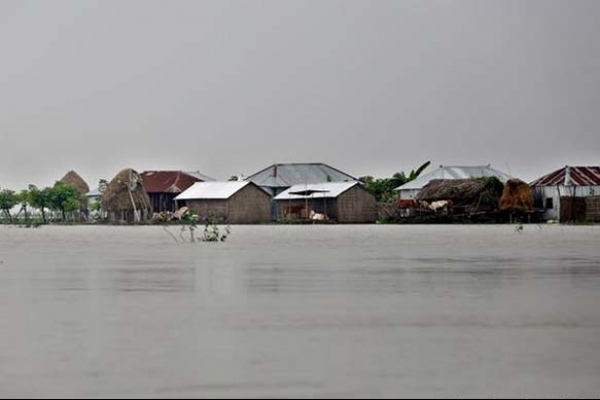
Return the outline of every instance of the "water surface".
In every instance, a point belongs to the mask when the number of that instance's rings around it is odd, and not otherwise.
[[[597,397],[600,391],[600,227],[527,226],[521,235],[512,226],[276,226],[272,227],[234,227],[230,241],[224,244],[177,245],[161,228],[49,227],[34,230],[0,227],[0,397],[206,397],[331,397],[335,398],[454,397]]]

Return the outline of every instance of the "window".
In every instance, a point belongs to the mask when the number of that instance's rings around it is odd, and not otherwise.
[[[554,199],[552,198],[547,198],[546,201],[546,209],[551,210],[549,209],[554,209]]]

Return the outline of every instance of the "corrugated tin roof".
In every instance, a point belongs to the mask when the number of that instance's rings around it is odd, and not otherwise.
[[[543,177],[533,182],[530,186],[546,187],[550,186],[600,186],[600,167],[572,167],[568,166]]]
[[[100,188],[95,188],[86,194],[85,197],[93,198],[94,197],[99,197],[103,194],[100,192]]]
[[[361,184],[358,182],[340,182],[336,183],[323,183],[311,185],[295,185],[274,198],[278,201],[283,200],[301,200],[313,198],[336,198],[338,197],[355,186]]]
[[[309,163],[307,164],[275,164],[247,178],[246,181],[251,181],[258,185],[263,187],[280,188],[287,188],[296,185],[305,184],[315,184],[325,182],[357,182],[356,178],[348,174],[323,163]]]
[[[196,183],[191,187],[180,195],[176,197],[176,200],[227,200],[244,188],[253,183],[244,181],[242,182],[202,182]]]
[[[212,182],[217,180],[200,172],[196,171],[185,171],[185,174],[195,177],[205,182]]]
[[[433,180],[465,179],[489,177],[495,177],[506,183],[511,177],[508,175],[489,166],[441,166],[440,168],[427,174],[423,175],[417,179],[402,186],[396,189],[397,191],[404,190],[421,190]]]
[[[204,180],[198,176],[179,171],[146,171],[141,174],[144,186],[144,187],[149,194],[156,193],[181,193],[190,187],[195,183]]]

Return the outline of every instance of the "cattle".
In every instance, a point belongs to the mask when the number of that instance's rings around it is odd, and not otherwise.
[[[402,210],[411,209],[416,209],[420,208],[420,206],[418,202],[414,200],[400,199],[399,199],[396,204],[397,207]]]
[[[316,213],[313,209],[310,214],[310,220],[315,221],[328,221],[329,219],[329,217],[325,214]]]
[[[442,211],[449,215],[452,214],[454,204],[453,202],[449,200],[444,200],[446,201],[440,201],[432,202],[429,206],[430,210],[435,212],[436,214]]]

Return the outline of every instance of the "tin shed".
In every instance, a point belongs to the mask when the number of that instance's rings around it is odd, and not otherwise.
[[[271,221],[270,206],[271,196],[255,184],[251,182],[201,182],[195,184],[180,195],[175,198],[178,207],[187,207],[202,218],[214,217],[224,223],[233,224],[252,224],[267,223]]]

